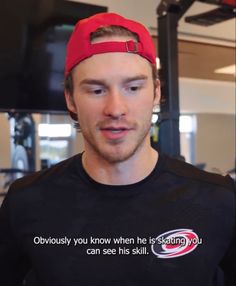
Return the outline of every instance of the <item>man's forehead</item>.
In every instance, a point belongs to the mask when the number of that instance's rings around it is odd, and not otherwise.
[[[90,76],[90,75],[97,76],[101,76],[105,75],[108,76],[112,74],[122,77],[123,76],[130,77],[141,73],[143,74],[150,75],[152,70],[151,64],[144,58],[136,54],[131,53],[111,52],[112,53],[96,54],[82,61],[74,67],[73,72],[79,76],[83,75]]]
[[[147,60],[143,58],[138,55],[131,54],[117,53],[108,53],[104,54],[94,55],[78,64],[73,70],[73,80],[78,84],[84,81],[85,83],[87,79],[91,80],[104,82],[107,84],[111,84],[115,83],[120,84],[127,82],[132,79],[141,79],[147,78],[151,80],[152,78],[152,69],[150,64]]]

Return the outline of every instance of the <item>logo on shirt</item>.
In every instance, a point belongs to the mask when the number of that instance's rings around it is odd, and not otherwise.
[[[164,258],[162,259],[179,257],[187,254],[191,252],[196,249],[196,247],[200,244],[202,244],[202,241],[194,231],[190,229],[176,229],[164,233],[158,236],[155,240],[154,244],[152,244],[151,249],[154,254],[159,258]]]

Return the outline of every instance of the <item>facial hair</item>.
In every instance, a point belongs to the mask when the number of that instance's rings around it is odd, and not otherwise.
[[[122,143],[123,139],[113,140],[107,141],[105,144],[109,146],[108,148],[97,141],[98,139],[92,134],[88,132],[81,126],[82,133],[84,137],[85,142],[93,151],[97,156],[111,164],[120,163],[126,161],[132,157],[142,148],[146,141],[149,136],[151,125],[151,113],[148,120],[144,121],[146,122],[139,127],[136,123],[124,122],[120,122],[118,123],[127,126],[132,126],[133,130],[130,132],[134,132],[134,138],[129,138],[129,140],[133,139],[135,140],[127,142],[123,142]],[[105,121],[97,123],[97,127],[98,133],[101,127],[109,124],[110,123],[114,123],[114,119],[113,121],[109,120],[110,121]],[[116,125],[118,122],[115,121]]]

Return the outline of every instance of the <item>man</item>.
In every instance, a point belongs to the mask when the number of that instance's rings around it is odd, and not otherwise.
[[[201,171],[190,165],[157,153],[150,145],[149,133],[153,108],[160,100],[160,85],[156,76],[155,51],[150,35],[142,25],[113,13],[102,13],[78,22],[68,44],[65,74],[65,92],[66,102],[71,115],[80,127],[84,138],[84,152],[64,161],[49,169],[16,181],[11,187],[1,209],[0,218],[0,280],[5,285],[20,285],[26,276],[27,285],[70,285],[120,285],[124,286],[143,285],[234,286],[235,232],[235,197],[230,179]]]

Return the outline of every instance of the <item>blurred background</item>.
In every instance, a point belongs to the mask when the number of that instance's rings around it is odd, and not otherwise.
[[[161,45],[168,52],[175,40],[171,38],[169,44],[165,47],[166,37],[175,33],[175,28],[171,26],[165,31],[165,27],[160,31],[158,17],[164,18],[170,14],[170,19],[177,17],[177,53],[166,54],[167,62],[161,54],[157,60],[162,76],[164,68],[171,79],[172,72],[165,67],[169,62],[177,68],[174,74],[178,84],[173,87],[169,81],[161,77],[163,85],[163,102],[159,110],[154,111],[150,137],[154,147],[208,171],[223,174],[229,173],[235,179],[235,28],[235,0],[195,1],[127,0],[123,1],[105,0],[70,1],[62,0],[1,0],[0,21],[0,201],[4,196],[11,182],[17,178],[35,171],[49,167],[83,150],[83,139],[81,133],[76,131],[66,109],[63,91],[63,79],[66,43],[76,21],[99,12],[109,11],[119,13],[126,17],[142,22],[150,32],[159,55]],[[169,130],[163,123],[173,118],[179,132],[174,132],[172,137],[165,137]],[[171,139],[178,148],[174,150],[161,148],[161,138]],[[175,110],[168,109],[173,99],[175,103]],[[165,86],[171,86],[168,96],[165,90]],[[187,10],[185,4],[191,2]]]

